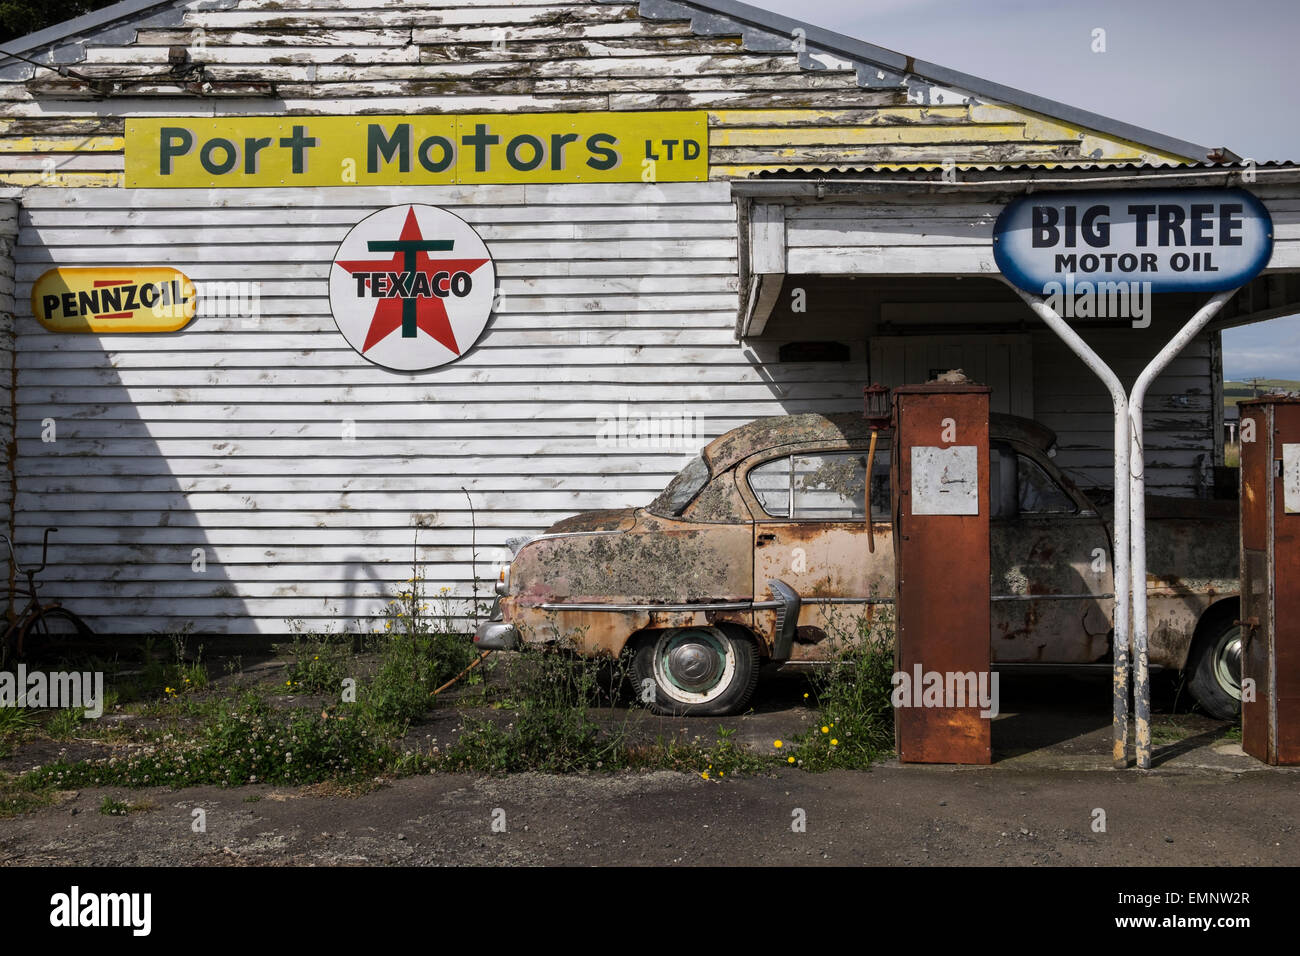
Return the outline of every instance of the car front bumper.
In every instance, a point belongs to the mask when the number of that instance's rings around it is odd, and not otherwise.
[[[473,641],[478,650],[512,650],[518,645],[518,632],[513,625],[500,620],[489,620],[480,624],[476,630]]]

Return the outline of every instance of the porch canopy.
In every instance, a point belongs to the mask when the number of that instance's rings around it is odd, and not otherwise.
[[[1220,311],[1210,332],[1300,312],[1300,164],[1244,162],[1171,165],[1120,164],[1060,167],[1026,166],[887,171],[874,169],[805,169],[768,173],[732,183],[739,204],[744,244],[741,263],[742,301],[735,334],[740,341],[764,336],[773,317],[789,311],[790,293],[805,276],[892,281],[872,286],[856,285],[857,292],[943,278],[998,278],[993,252],[993,226],[1000,211],[1013,199],[1033,192],[1132,188],[1241,187],[1255,194],[1270,212],[1275,228],[1273,255],[1267,267]],[[1008,289],[1006,301],[1017,300]]]
[[[1062,468],[1086,489],[1112,485],[1112,408],[1103,385],[1001,278],[992,247],[994,223],[1006,204],[1026,194],[1078,190],[1240,186],[1259,198],[1271,214],[1275,232],[1271,260],[1260,275],[1245,285],[1154,383],[1147,409],[1147,487],[1153,494],[1210,497],[1224,453],[1221,330],[1300,312],[1300,167],[1293,163],[1246,163],[1163,165],[1027,166],[888,171],[810,169],[771,173],[733,183],[741,221],[741,301],[735,336],[766,362],[798,361],[798,352],[779,352],[782,343],[812,340],[849,342],[856,376],[892,386],[925,380],[933,370],[959,367],[993,389],[993,410],[1035,418],[1058,432]],[[1159,293],[1149,307],[1154,321],[1145,329],[1126,316],[1071,318],[1071,323],[1128,386],[1208,297],[1204,293]]]

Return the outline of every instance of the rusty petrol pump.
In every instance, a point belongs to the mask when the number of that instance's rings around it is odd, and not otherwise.
[[[1241,625],[1239,650],[1242,684],[1242,726],[1243,750],[1268,764],[1300,764],[1300,398],[1269,396],[1241,403]],[[1217,652],[1219,666],[1231,666],[1234,649],[1230,643]]]
[[[991,720],[997,704],[991,699],[990,630],[990,551],[989,388],[984,385],[938,383],[894,388],[894,433],[892,453],[892,505],[896,581],[895,722],[897,751],[902,762],[980,764],[991,763]]]

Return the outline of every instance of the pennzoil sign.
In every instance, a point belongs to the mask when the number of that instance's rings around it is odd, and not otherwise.
[[[194,283],[178,270],[166,267],[85,268],[72,267],[50,269],[34,283],[31,296],[32,312],[37,321],[49,331],[83,333],[162,333],[176,331],[187,325],[195,314],[197,296]]]

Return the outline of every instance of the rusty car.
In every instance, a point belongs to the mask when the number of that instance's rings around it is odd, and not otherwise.
[[[841,640],[834,622],[879,615],[894,602],[895,580],[890,508],[891,442],[883,432],[867,478],[871,428],[858,413],[763,417],[715,438],[645,507],[587,512],[561,521],[521,545],[500,572],[493,614],[473,636],[481,650],[567,640],[583,655],[630,653],[635,685],[653,689],[646,702],[659,713],[714,716],[746,708],[763,665],[809,666],[833,659]],[[1055,465],[1055,434],[1036,421],[993,413],[990,417],[991,662],[995,665],[1101,665],[1112,659],[1113,563],[1110,511],[1103,492],[1084,492]],[[1241,705],[1236,502],[1148,498],[1148,603],[1151,666],[1183,670],[1195,700],[1214,716],[1230,717]],[[943,581],[914,582],[943,601]]]

